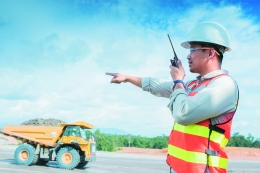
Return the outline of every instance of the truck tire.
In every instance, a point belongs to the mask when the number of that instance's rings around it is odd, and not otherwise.
[[[88,163],[88,161],[83,161],[79,163],[76,167],[76,168],[83,169]]]
[[[74,148],[70,147],[64,147],[60,149],[58,153],[56,159],[57,157],[57,162],[60,168],[65,169],[73,169],[78,165],[80,160],[80,156],[79,154]]]
[[[33,162],[32,160],[32,164],[36,164],[39,160],[39,154],[35,154],[34,157]]]
[[[14,156],[15,160],[18,165],[25,165],[29,166],[34,164],[36,159],[37,155],[34,154],[35,150],[35,149],[32,145],[28,144],[22,144],[24,145],[20,145],[15,151]]]

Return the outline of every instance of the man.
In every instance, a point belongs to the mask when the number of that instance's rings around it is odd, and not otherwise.
[[[173,81],[167,81],[154,78],[142,78],[114,73],[107,73],[105,74],[113,76],[111,83],[129,82],[157,96],[171,98],[168,106],[175,121],[168,142],[168,151],[167,162],[170,167],[170,172],[185,173],[203,173],[208,172],[215,173],[226,172],[227,164],[228,159],[224,149],[230,137],[232,119],[237,108],[238,100],[238,88],[236,82],[228,75],[227,71],[221,70],[223,55],[226,51],[230,51],[229,40],[229,36],[225,28],[219,24],[214,22],[202,22],[193,28],[189,36],[188,41],[181,43],[182,47],[190,49],[190,54],[187,56],[190,72],[199,74],[196,80],[190,81],[184,83],[185,71],[180,61],[178,61],[179,68],[170,65],[170,73]]]

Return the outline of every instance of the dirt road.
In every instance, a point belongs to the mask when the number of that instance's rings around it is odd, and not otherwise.
[[[3,147],[0,146],[0,172],[7,173],[44,173],[48,172],[49,173],[62,173],[66,172],[81,173],[83,172],[88,173],[154,173],[163,172],[168,173],[169,169],[165,161],[165,156],[141,155],[125,153],[105,152],[97,152],[97,161],[88,163],[88,165],[82,170],[78,169],[70,170],[63,170],[59,168],[56,162],[49,162],[43,166],[32,165],[34,166],[24,166],[16,165],[13,157],[13,153],[15,149],[15,146],[11,146]]]
[[[91,162],[82,170],[74,169],[72,173],[83,173],[81,172],[90,173],[169,173],[169,167],[165,162],[166,154],[156,154],[155,155],[156,151],[148,151],[142,149],[143,153],[142,154],[141,149],[139,149],[139,153],[130,153],[123,150],[116,152],[97,152],[97,161]],[[58,168],[56,162],[50,162],[43,166],[24,166],[16,165],[14,161],[13,154],[16,146],[12,145],[0,145],[0,172],[9,173],[46,173],[44,172],[57,173],[72,172],[71,170],[63,170]],[[228,173],[260,173],[260,160],[251,160],[229,159]],[[138,149],[132,148],[132,150],[135,149],[136,152]],[[163,153],[164,149],[160,152]]]

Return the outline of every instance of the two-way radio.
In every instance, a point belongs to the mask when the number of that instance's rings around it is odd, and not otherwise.
[[[174,66],[176,67],[179,68],[178,63],[178,58],[173,46],[173,45],[170,38],[169,34],[168,33],[168,37],[170,41],[173,51],[174,54],[174,58],[172,59],[170,59],[170,61],[173,67]]]

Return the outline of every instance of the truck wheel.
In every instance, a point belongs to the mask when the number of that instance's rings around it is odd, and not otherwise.
[[[32,164],[36,164],[39,160],[39,154],[35,154],[34,157],[33,162],[32,160]]]
[[[83,161],[79,163],[76,167],[77,168],[81,169],[85,167],[88,163],[88,161]]]
[[[28,166],[33,165],[35,160],[37,156],[35,156],[34,151],[35,153],[35,149],[32,145],[28,144],[24,144],[20,146],[15,150],[14,156],[15,160],[18,165],[26,165]]]
[[[57,162],[60,167],[60,168],[65,169],[73,169],[78,165],[80,160],[80,156],[79,154],[74,148],[70,147],[64,147],[60,149],[57,155]]]

